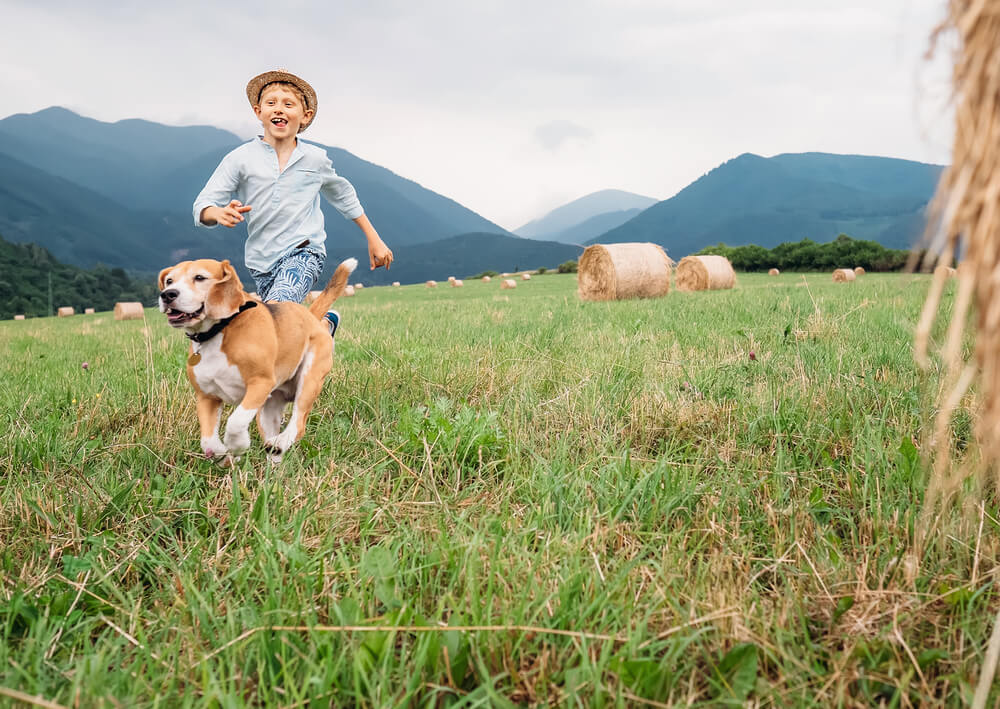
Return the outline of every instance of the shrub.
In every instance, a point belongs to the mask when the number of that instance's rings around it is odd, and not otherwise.
[[[557,269],[557,273],[577,273],[578,269],[578,264],[576,260],[569,260],[559,265]]]

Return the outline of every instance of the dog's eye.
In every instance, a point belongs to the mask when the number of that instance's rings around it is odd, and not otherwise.
[[[194,276],[194,280],[197,281],[202,281],[206,279],[206,277],[202,275],[199,274],[199,275]]]
[[[171,285],[173,281],[173,279],[169,278],[165,280],[165,285]]]

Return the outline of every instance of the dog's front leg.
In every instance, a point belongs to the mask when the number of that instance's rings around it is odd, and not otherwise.
[[[225,456],[228,452],[226,445],[219,439],[219,428],[222,400],[197,391],[197,413],[199,421],[201,436],[201,447],[203,452],[207,457],[212,458],[219,456]]]
[[[261,406],[265,403],[274,387],[274,378],[258,377],[247,382],[246,392],[244,398],[229,417],[227,421],[224,442],[231,453],[239,453],[250,447],[249,425],[253,420]]]

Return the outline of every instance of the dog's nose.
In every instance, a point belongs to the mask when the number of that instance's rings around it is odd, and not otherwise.
[[[179,293],[178,289],[169,289],[161,292],[160,295],[161,300],[165,303],[169,303],[173,301],[178,297]]]

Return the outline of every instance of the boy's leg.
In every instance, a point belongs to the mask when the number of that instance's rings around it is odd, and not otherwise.
[[[261,296],[263,301],[286,301],[302,303],[321,274],[325,261],[325,256],[307,249],[295,250],[279,262],[271,272],[273,276],[266,295]],[[335,333],[340,320],[340,314],[335,310],[329,310],[324,317],[332,338]]]
[[[265,297],[261,296],[264,301],[282,301],[302,303],[305,299],[321,273],[326,259],[321,255],[315,252],[303,249],[299,249],[287,255],[272,268],[273,280]]]

